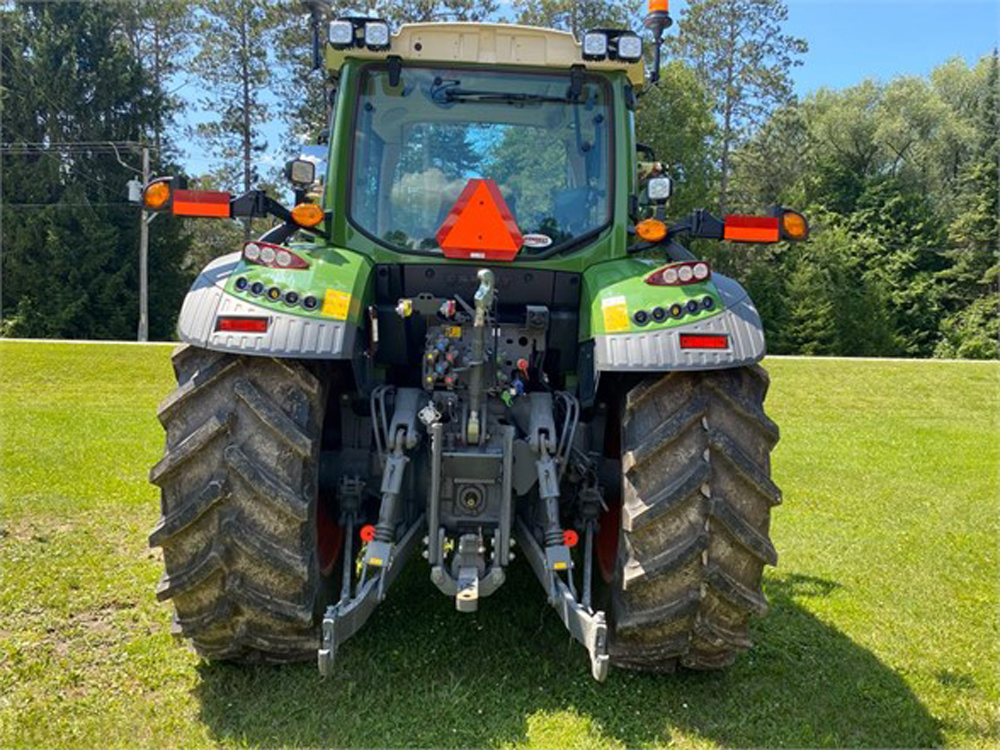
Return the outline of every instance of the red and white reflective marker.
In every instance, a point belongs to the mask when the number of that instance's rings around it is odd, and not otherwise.
[[[436,239],[445,257],[453,259],[474,260],[512,261],[517,255],[524,243],[523,236],[497,185],[493,180],[471,179],[463,190],[456,203],[436,234]]]
[[[725,217],[723,239],[733,242],[764,243],[777,243],[780,239],[780,227],[778,218],[735,215]]]
[[[231,215],[230,194],[226,192],[212,191],[182,190],[174,190],[173,195],[172,212],[176,216],[229,218]]]

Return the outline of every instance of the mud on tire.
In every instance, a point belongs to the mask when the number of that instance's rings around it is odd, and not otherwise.
[[[668,672],[678,664],[694,669],[716,669],[731,665],[737,654],[750,646],[748,617],[766,613],[766,603],[761,586],[763,565],[777,563],[777,555],[768,535],[770,508],[780,502],[780,492],[770,478],[769,454],[779,437],[778,427],[764,414],[763,404],[769,381],[765,370],[758,366],[728,370],[649,376],[626,395],[622,423],[622,457],[623,487],[620,539],[615,576],[612,585],[612,663],[627,668]]]
[[[179,387],[160,405],[158,416],[167,433],[164,458],[151,469],[150,480],[161,488],[162,516],[150,536],[150,545],[162,547],[165,572],[157,588],[157,598],[174,600],[174,633],[190,638],[197,652],[208,659],[280,662],[314,658],[318,642],[315,609],[320,580],[316,538],[317,466],[325,400],[323,384],[302,364],[292,361],[232,355],[186,346],[174,352],[173,363]]]

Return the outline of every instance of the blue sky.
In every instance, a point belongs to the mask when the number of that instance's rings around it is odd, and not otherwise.
[[[797,93],[804,94],[821,87],[842,88],[871,77],[887,80],[906,74],[925,75],[950,57],[961,56],[971,63],[997,46],[1000,21],[1000,3],[995,0],[908,0],[880,0],[864,2],[857,0],[790,0],[788,32],[808,40],[811,49],[794,75]],[[680,9],[684,3],[672,3]]]
[[[997,46],[1000,27],[1000,0],[788,0],[789,16],[786,31],[809,41],[810,48],[803,65],[794,70],[796,90],[801,96],[820,87],[843,88],[869,78],[888,80],[901,75],[924,75],[951,57],[960,56],[971,63]],[[284,162],[280,147],[280,128],[273,126],[265,129],[270,149],[264,160],[266,167]],[[198,152],[198,145],[193,145],[184,161],[190,172],[197,173],[207,169],[211,160]],[[687,3],[682,0],[673,0],[671,10],[676,19]]]

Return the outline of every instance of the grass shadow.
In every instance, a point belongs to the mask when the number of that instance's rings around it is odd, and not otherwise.
[[[461,615],[432,587],[420,565],[411,565],[364,631],[341,649],[335,677],[322,682],[312,664],[275,668],[201,664],[196,694],[201,706],[201,719],[220,742],[268,746],[463,747],[528,743],[544,746],[615,744],[630,747],[668,744],[677,732],[734,747],[925,747],[941,745],[940,727],[898,674],[836,629],[820,621],[799,603],[805,598],[830,595],[838,584],[795,574],[768,580],[771,613],[755,628],[756,647],[727,672],[648,675],[613,670],[605,685],[592,682],[584,650],[569,639],[525,566],[515,566],[509,582],[474,615]]]

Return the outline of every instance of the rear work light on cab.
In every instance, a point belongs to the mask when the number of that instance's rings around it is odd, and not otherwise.
[[[265,317],[227,316],[219,316],[216,321],[216,332],[250,333],[259,334],[263,334],[267,332],[269,324],[269,319]]]
[[[722,350],[729,348],[728,335],[702,334],[682,334],[680,336],[680,349],[699,349]]]
[[[643,56],[643,42],[640,36],[630,31],[610,29],[596,29],[585,32],[581,41],[583,59],[589,61],[601,61],[607,59],[630,63],[639,62]]]
[[[655,286],[680,286],[705,282],[711,278],[711,270],[709,264],[704,261],[674,263],[656,270],[644,279],[645,283]]]
[[[335,49],[342,50],[354,48],[366,48],[372,51],[385,51],[391,48],[391,30],[388,23],[382,19],[358,17],[348,17],[335,20],[328,25],[328,41]]]
[[[290,270],[302,270],[307,269],[311,266],[297,254],[285,247],[262,242],[247,242],[243,250],[243,258],[245,262],[272,268]]]

